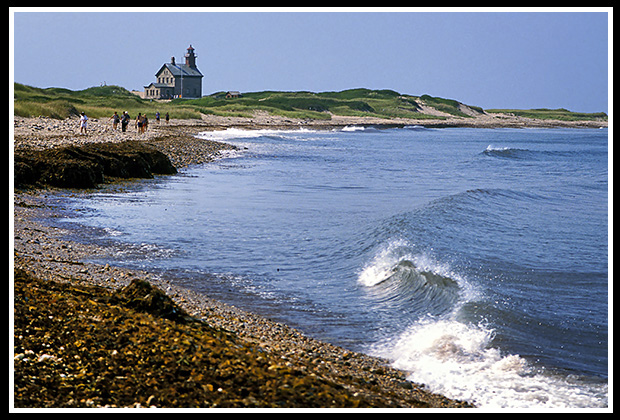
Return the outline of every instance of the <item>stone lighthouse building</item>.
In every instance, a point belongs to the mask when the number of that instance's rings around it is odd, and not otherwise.
[[[144,87],[144,93],[143,97],[146,99],[162,99],[185,98],[200,98],[202,95],[202,80],[203,76],[196,66],[196,57],[194,48],[190,45],[186,51],[184,64],[177,64],[175,58],[171,57],[170,63],[165,63],[155,75],[157,80]]]

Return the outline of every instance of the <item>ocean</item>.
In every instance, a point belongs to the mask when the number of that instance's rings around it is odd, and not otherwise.
[[[150,270],[173,279],[178,284],[292,326],[313,337],[353,350],[386,358],[394,366],[409,372],[409,380],[425,384],[430,390],[486,408],[592,408],[608,406],[608,292],[610,285],[608,262],[608,129],[516,129],[428,128],[415,126],[400,128],[347,127],[331,131],[295,130],[229,130],[201,133],[199,137],[234,143],[240,149],[217,161],[181,170],[178,175],[138,181],[124,188],[104,187],[91,193],[66,198],[76,215],[67,220],[96,232],[97,240],[116,245],[115,264]]]

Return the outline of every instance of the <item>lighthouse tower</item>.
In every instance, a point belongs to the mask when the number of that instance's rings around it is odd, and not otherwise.
[[[191,68],[196,68],[196,56],[194,52],[194,49],[191,44],[190,44],[185,55],[185,65]]]
[[[185,64],[177,64],[173,56],[170,63],[164,63],[156,74],[157,81],[145,86],[144,95],[144,99],[162,99],[185,98],[200,98],[202,94],[202,80],[203,76],[196,66],[196,57],[194,48],[190,44],[185,55]]]

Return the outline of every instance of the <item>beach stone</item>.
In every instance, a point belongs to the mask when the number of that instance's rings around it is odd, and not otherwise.
[[[462,407],[468,404],[423,391],[416,383],[409,389],[399,386],[395,378],[404,378],[405,374],[387,366],[387,362],[318,341],[283,325],[174,284],[172,279],[141,271],[84,261],[96,256],[100,260],[116,252],[115,247],[96,243],[67,240],[73,230],[53,227],[48,223],[63,213],[63,207],[45,187],[14,190],[14,273],[16,405],[22,407],[125,407],[133,406],[184,407],[283,407],[287,406],[348,407]],[[163,125],[145,135],[118,132],[101,127],[103,134],[94,136],[95,120],[87,136],[75,135],[77,120],[68,119],[52,130],[33,130],[31,124],[60,124],[52,119],[36,118],[15,118],[14,161],[15,179],[41,185],[39,162],[44,166],[58,163],[55,173],[73,163],[78,167],[101,171],[106,183],[111,173],[133,165],[148,166],[153,174],[158,164],[137,152],[143,145],[122,144],[124,155],[120,158],[118,149],[86,145],[100,143],[123,143],[132,140],[164,153],[175,168],[205,163],[221,157],[220,151],[235,150],[235,146],[193,136],[207,129],[225,129],[220,120],[211,122],[210,117],[197,122]],[[55,154],[49,151],[68,146],[77,148]],[[33,159],[37,152],[48,151],[47,159]],[[34,363],[43,354],[46,363]],[[73,169],[66,169],[65,177],[69,177]]]
[[[127,302],[127,306],[139,311],[148,313],[152,315],[158,316],[178,322],[183,322],[189,317],[187,313],[173,302],[163,291],[144,280],[134,279],[129,285],[121,289],[116,295]]]
[[[135,141],[126,141],[119,143],[92,143],[80,146],[68,146],[44,150],[20,150],[15,152],[14,162],[14,182],[17,187],[39,184],[68,188],[92,188],[105,181],[105,177],[120,178],[152,178],[154,174],[173,174],[178,172],[167,156],[152,145]]]

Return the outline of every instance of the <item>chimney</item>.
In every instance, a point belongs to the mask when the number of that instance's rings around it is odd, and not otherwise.
[[[175,57],[173,57],[175,56],[171,57],[171,64],[174,65],[175,65]]]

